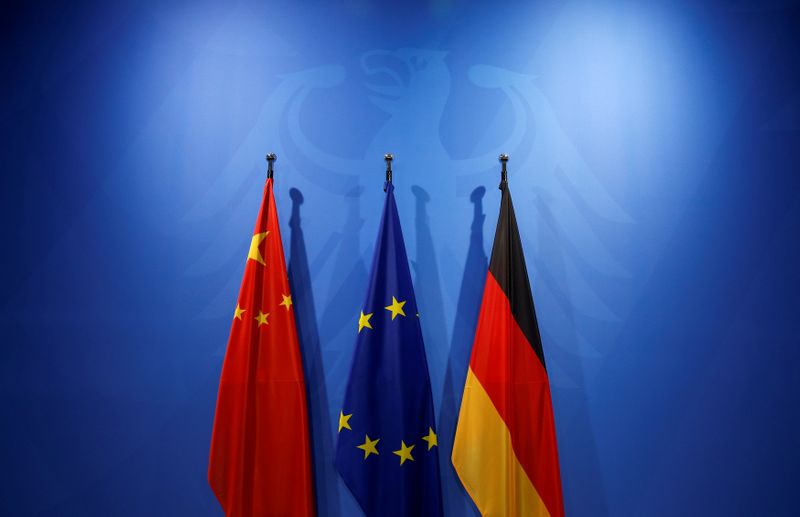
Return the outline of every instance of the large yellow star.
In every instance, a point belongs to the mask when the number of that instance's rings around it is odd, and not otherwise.
[[[261,264],[266,265],[263,257],[259,249],[259,245],[264,241],[269,232],[267,230],[266,232],[254,234],[252,238],[248,255],[248,259],[252,259]]]
[[[400,465],[403,465],[406,460],[415,461],[411,454],[411,452],[415,445],[406,446],[406,444],[401,439],[401,449],[393,452],[396,455],[400,457]]]
[[[376,448],[376,444],[378,443],[380,439],[370,440],[369,436],[365,434],[365,442],[362,444],[356,447],[364,451],[364,460],[371,454],[379,455],[379,454]]]
[[[240,320],[242,319],[242,314],[247,311],[246,310],[241,308],[237,302],[237,305],[235,311],[235,315],[234,317]]]
[[[264,313],[261,311],[259,311],[259,315],[254,318],[258,323],[258,327],[259,327],[263,324],[269,325],[268,321],[267,320],[269,313]]]
[[[349,430],[352,430],[349,424],[349,420],[352,416],[352,413],[350,414],[345,415],[342,410],[340,412],[338,428],[338,432],[341,432],[342,429],[345,428]]]
[[[360,333],[363,328],[367,328],[372,329],[372,327],[369,321],[373,314],[374,313],[365,314],[361,310],[358,325],[359,327],[358,332]]]
[[[393,295],[391,305],[385,307],[386,310],[391,311],[392,315],[392,320],[394,320],[397,315],[406,316],[403,310],[403,307],[406,303],[406,301],[399,302]]]
[[[285,306],[287,311],[288,311],[292,304],[292,302],[291,295],[282,295],[283,300],[280,304],[281,306]]]
[[[422,437],[422,440],[426,441],[428,444],[428,450],[435,446],[438,446],[438,442],[437,435],[436,435],[431,427],[429,427],[429,432],[427,436]]]

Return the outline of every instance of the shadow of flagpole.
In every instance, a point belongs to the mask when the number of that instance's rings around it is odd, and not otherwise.
[[[430,194],[418,185],[412,185],[411,190],[415,198],[416,253],[411,262],[415,275],[414,285],[421,322],[423,336],[429,367],[431,383],[441,382],[441,373],[446,363],[447,339],[445,304],[442,293],[441,279],[427,207],[431,199]]]
[[[468,366],[488,268],[488,259],[484,250],[483,229],[486,216],[483,212],[482,202],[486,189],[482,186],[474,189],[469,197],[474,206],[469,245],[456,311],[449,355],[445,374],[439,418],[440,439],[443,489],[445,496],[446,515],[479,515],[461,484],[451,463],[452,448]]]
[[[303,202],[303,196],[299,190],[293,188],[289,190],[292,203],[292,211],[289,224],[291,232],[288,272],[304,369],[309,417],[309,432],[312,444],[312,466],[315,484],[317,514],[336,517],[340,515],[339,495],[337,481],[338,477],[333,464],[334,451],[329,410],[329,404],[321,353],[319,332],[317,324],[308,260],[301,223],[300,206]]]

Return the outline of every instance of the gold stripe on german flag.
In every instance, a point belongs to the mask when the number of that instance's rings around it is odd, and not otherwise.
[[[507,183],[503,182],[500,214],[463,396],[452,454],[452,460],[460,479],[483,516],[545,516],[560,517],[564,515],[551,395],[531,292],[515,215]]]

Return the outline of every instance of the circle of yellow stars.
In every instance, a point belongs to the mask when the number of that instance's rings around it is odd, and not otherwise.
[[[392,303],[384,308],[386,310],[390,312],[392,321],[394,321],[397,316],[401,316],[405,317],[406,315],[403,309],[407,301],[400,301],[394,296],[392,296]],[[374,313],[370,313],[364,314],[363,309],[360,313],[358,324],[358,332],[360,333],[364,328],[373,329],[370,320],[373,317]]]
[[[364,442],[355,447],[363,451],[363,459],[365,460],[371,455],[379,456],[379,452],[377,446],[380,438],[371,439],[368,434],[364,434]],[[403,465],[407,461],[415,461],[412,452],[416,445],[415,443],[407,444],[401,439],[400,449],[391,452],[399,457],[399,465]],[[429,427],[428,434],[419,438],[427,444],[427,451],[429,451],[434,447],[438,446],[438,438],[432,427]],[[344,429],[352,431],[350,423],[353,413],[347,414],[340,410],[338,426],[338,432],[341,433]]]
[[[404,440],[401,440],[399,449],[391,452],[399,457],[399,463],[401,466],[407,461],[415,461],[412,452],[416,445],[412,442],[409,446]],[[372,439],[365,433],[364,442],[355,447],[365,452],[363,458],[365,460],[371,455],[380,455],[377,446],[380,438]],[[405,317],[404,307],[407,302],[399,300],[394,296],[392,296],[392,301],[390,305],[383,308],[390,312],[392,321],[399,316]],[[364,313],[362,309],[360,312],[358,323],[358,334],[364,329],[373,329],[371,322],[374,313]],[[353,413],[347,414],[340,410],[338,426],[338,432],[341,433],[343,429],[352,431],[349,420],[353,417]],[[438,446],[438,438],[432,427],[429,427],[428,434],[419,439],[427,443],[427,450],[429,451],[434,447]]]

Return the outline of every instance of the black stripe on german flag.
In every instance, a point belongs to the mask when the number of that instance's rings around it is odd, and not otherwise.
[[[564,513],[553,410],[550,390],[517,223],[507,185],[503,183],[501,207],[489,271],[487,275],[453,446],[452,461],[460,480],[482,514],[535,517],[563,517]]]
[[[507,183],[503,182],[501,186],[502,194],[501,205],[491,257],[489,270],[509,300],[512,314],[546,371],[544,355],[524,256],[511,196]]]

